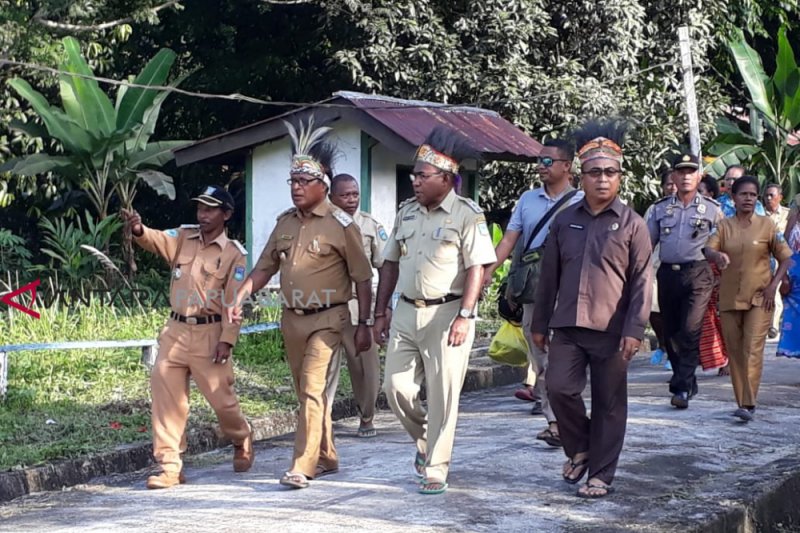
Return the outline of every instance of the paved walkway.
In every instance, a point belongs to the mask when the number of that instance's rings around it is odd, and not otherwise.
[[[292,436],[259,443],[256,465],[251,472],[239,476],[230,471],[230,449],[193,458],[187,465],[188,484],[168,491],[145,491],[143,484],[146,472],[100,480],[65,492],[34,495],[0,506],[0,531],[231,531],[322,532],[367,531],[384,532],[505,531],[684,531],[694,528],[763,489],[769,482],[800,470],[798,447],[800,362],[774,358],[774,345],[768,345],[761,402],[755,422],[740,424],[729,415],[735,407],[729,380],[711,375],[700,377],[701,394],[686,412],[668,407],[667,371],[649,364],[649,356],[639,355],[631,368],[630,411],[627,437],[615,485],[618,492],[603,501],[582,501],[559,477],[564,454],[532,438],[544,425],[543,419],[528,415],[529,405],[512,398],[513,386],[464,395],[448,492],[442,496],[419,496],[411,469],[413,446],[391,414],[383,411],[377,418],[380,435],[371,441],[354,438],[355,419],[336,425],[342,472],[313,483],[309,490],[287,491],[276,482],[290,461]]]

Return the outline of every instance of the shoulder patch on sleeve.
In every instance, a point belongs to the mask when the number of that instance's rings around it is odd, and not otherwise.
[[[472,199],[457,195],[457,198],[468,205],[474,212],[479,214],[483,213],[483,209]]]
[[[174,228],[172,229],[164,230],[164,233],[168,236],[172,238],[178,238],[179,236],[179,228]]]
[[[333,209],[331,212],[332,216],[344,227],[346,227],[353,223],[353,218],[345,212],[339,209]]]
[[[297,208],[295,207],[291,207],[286,210],[278,215],[275,220],[279,220],[285,216],[295,213]]]
[[[231,240],[230,242],[234,245],[243,256],[247,256],[248,252],[244,246],[237,240]]]

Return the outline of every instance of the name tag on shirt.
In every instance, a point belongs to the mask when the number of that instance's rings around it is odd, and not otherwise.
[[[573,229],[582,230],[584,230],[584,226],[583,225],[575,224],[570,224],[569,227]]]

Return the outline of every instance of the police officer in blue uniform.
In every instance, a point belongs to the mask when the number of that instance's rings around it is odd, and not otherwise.
[[[660,244],[659,256],[661,263],[657,274],[658,288],[658,300],[664,323],[666,346],[673,373],[669,388],[672,395],[671,403],[675,408],[684,409],[688,407],[690,398],[698,392],[695,371],[699,361],[699,345],[704,314],[708,304],[714,282],[711,268],[703,254],[703,250],[709,237],[715,230],[717,222],[723,218],[720,206],[716,201],[702,196],[697,189],[702,177],[698,156],[690,153],[679,155],[673,165],[673,179],[677,188],[677,192],[656,202],[647,221],[648,227],[653,245]]]

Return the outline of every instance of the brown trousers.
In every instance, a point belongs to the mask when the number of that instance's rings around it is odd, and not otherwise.
[[[295,390],[300,404],[292,465],[289,472],[302,473],[311,479],[315,476],[318,464],[325,470],[338,468],[338,458],[334,444],[331,414],[333,397],[325,390],[334,360],[334,356],[342,343],[342,333],[349,321],[348,306],[340,305],[316,314],[303,316],[284,309],[281,322],[288,363],[292,374]]]
[[[772,319],[772,313],[766,311],[761,307],[755,306],[747,310],[721,311],[720,316],[723,335],[729,358],[729,367],[736,400],[739,407],[755,407],[761,379],[763,366],[763,358],[766,338]]]
[[[626,430],[627,416],[627,374],[628,364],[619,351],[620,335],[580,328],[557,328],[554,332],[549,351],[549,362],[547,371],[548,393],[550,403],[558,421],[559,430],[565,453],[570,459],[583,452],[589,452],[588,475],[610,485],[613,481]],[[590,366],[591,382],[591,419],[587,417],[585,404],[582,396],[587,380],[586,367]]]
[[[199,389],[216,413],[222,432],[235,444],[241,444],[250,433],[250,427],[243,415],[233,388],[234,380],[232,361],[225,364],[214,364],[213,359],[222,329],[220,323],[193,326],[170,319],[159,338],[159,348],[158,357],[151,375],[152,407],[152,426],[155,458],[165,471],[178,472],[182,467],[181,455],[186,449],[184,434],[189,411],[189,376],[193,379]]]

